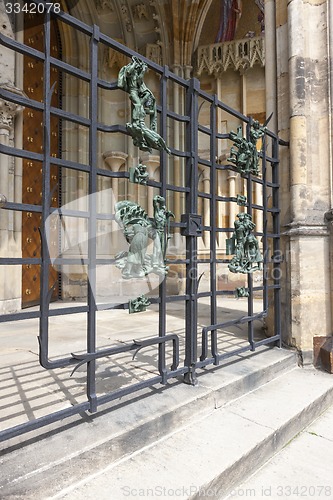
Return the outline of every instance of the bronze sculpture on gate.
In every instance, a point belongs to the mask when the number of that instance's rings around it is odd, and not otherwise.
[[[128,93],[131,101],[131,123],[126,124],[127,130],[132,137],[134,145],[139,147],[140,150],[152,152],[152,148],[159,150],[165,150],[169,155],[171,152],[164,140],[157,132],[157,122],[156,99],[151,91],[144,82],[144,76],[148,68],[146,63],[134,56],[133,55],[131,63],[121,68],[118,77],[118,87]],[[150,119],[149,128],[145,123],[145,117],[148,115]]]
[[[231,131],[229,135],[230,139],[234,141],[234,143],[230,150],[230,154],[226,161],[228,161],[236,166],[239,173],[244,174],[250,173],[254,175],[259,175],[259,153],[257,149],[257,141],[263,137],[266,130],[266,126],[260,126],[260,124],[257,120],[253,120],[250,129],[250,138],[249,142],[244,136],[243,138],[242,126],[237,127],[237,135],[235,132]]]
[[[168,272],[168,268],[165,264],[166,253],[168,241],[170,237],[170,218],[174,217],[173,213],[166,209],[165,200],[162,196],[156,195],[153,200],[154,212],[154,218],[150,219],[144,209],[139,205],[133,202],[127,200],[116,203],[115,208],[116,212],[115,219],[118,224],[121,228],[129,245],[128,251],[123,251],[116,255],[116,265],[122,272],[123,279],[139,278],[143,278],[151,272],[165,276]],[[147,249],[150,238],[153,242],[153,254],[147,254]]]
[[[235,227],[233,237],[228,242],[229,253],[235,254],[234,256],[228,265],[229,270],[234,273],[251,273],[257,270],[260,270],[262,265],[263,259],[259,249],[259,244],[256,238],[252,232],[254,231],[255,225],[252,221],[252,217],[250,214],[242,212],[237,215],[238,220],[235,221],[234,226]]]

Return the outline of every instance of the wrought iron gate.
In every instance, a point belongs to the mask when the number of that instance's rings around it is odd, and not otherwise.
[[[42,166],[43,184],[41,204],[17,203],[9,199],[1,209],[19,212],[26,216],[30,213],[41,215],[40,231],[42,247],[42,257],[17,258],[9,257],[0,259],[0,265],[37,265],[41,269],[40,308],[0,316],[0,323],[39,318],[39,341],[40,363],[45,369],[86,366],[86,397],[85,401],[6,430],[0,434],[0,439],[4,440],[86,410],[93,412],[101,405],[154,384],[166,384],[170,378],[183,376],[187,383],[195,384],[197,371],[209,365],[218,365],[221,360],[263,345],[281,343],[280,313],[279,182],[278,136],[265,129],[262,139],[263,145],[260,155],[260,176],[245,170],[241,173],[233,161],[219,161],[220,144],[230,146],[231,132],[220,133],[217,129],[218,115],[222,113],[241,123],[242,134],[249,142],[253,120],[228,107],[214,95],[209,95],[202,90],[196,78],[186,80],[170,72],[167,66],[161,67],[101,33],[98,26],[89,26],[63,12],[58,13],[51,9],[45,10],[44,31],[44,53],[1,34],[1,44],[19,54],[41,61],[44,68],[43,82],[44,98],[41,102],[2,88],[0,97],[10,103],[15,103],[43,116],[43,147],[40,153],[4,145],[0,146],[1,153]],[[141,340],[99,348],[96,342],[97,315],[99,311],[130,308],[128,303],[99,303],[96,299],[96,266],[116,265],[114,256],[99,257],[96,248],[98,221],[115,221],[115,212],[99,210],[95,194],[98,190],[98,179],[123,179],[128,183],[130,174],[126,171],[115,172],[101,167],[98,161],[98,133],[127,135],[126,126],[102,123],[99,118],[101,93],[119,91],[115,81],[110,82],[99,76],[98,55],[101,48],[106,48],[128,57],[138,56],[160,80],[160,94],[157,108],[160,135],[167,141],[174,123],[184,129],[184,144],[177,149],[170,144],[171,156],[164,150],[160,152],[160,180],[148,179],[146,190],[153,190],[166,200],[171,200],[174,194],[185,199],[183,212],[169,226],[186,241],[186,251],[183,258],[167,258],[167,265],[184,266],[186,289],[178,294],[168,294],[166,279],[160,283],[158,296],[148,297],[158,311],[158,332]],[[260,212],[264,230],[252,233],[261,240],[262,268],[255,274],[261,278],[255,284],[252,272],[246,273],[247,287],[238,287],[238,295],[246,295],[247,313],[237,318],[220,320],[218,313],[218,300],[222,297],[234,297],[235,290],[218,279],[218,266],[222,265],[226,270],[230,261],[225,248],[234,230],[232,219],[226,227],[218,223],[219,215],[229,203],[234,206],[243,205],[243,211],[251,216]],[[111,364],[114,355],[135,351],[155,345],[157,352],[156,375],[103,395],[98,395],[96,389],[96,361],[108,357]],[[84,265],[87,270],[88,284],[87,301],[85,305],[58,306],[50,309],[51,290],[49,284],[49,276],[53,266]],[[49,322],[51,317],[60,316],[65,320],[75,313],[84,313],[87,319],[86,351],[55,358],[49,356]],[[52,214],[57,216],[59,221],[66,216],[85,220],[87,225],[87,254],[84,258],[61,256],[52,259],[49,248]],[[52,55],[50,44],[50,19],[54,17],[89,40],[90,54],[86,70],[81,69]],[[51,169],[55,166],[64,172],[78,172],[89,178],[88,208],[75,210],[52,207]],[[89,157],[87,162],[56,157],[51,154],[51,120],[55,118],[88,129],[88,145]],[[52,104],[51,74],[54,70],[77,79],[89,87],[89,111],[87,116],[62,109]],[[180,352],[180,337],[167,328],[167,304],[183,303],[185,312],[184,352]],[[219,349],[219,335],[223,329],[243,324],[247,325],[247,341],[239,347],[224,351]],[[218,177],[224,171],[239,174],[247,192],[246,198],[218,192]],[[254,322],[265,317],[272,311],[274,330],[272,336],[258,340],[254,336]],[[178,86],[184,96],[184,111],[180,112],[172,108],[169,97],[172,86]],[[209,302],[210,320],[198,329],[198,306],[202,298]],[[169,172],[171,162],[175,157],[183,167],[184,183],[177,183]],[[209,107],[209,123],[199,124],[199,111],[204,106]],[[209,189],[199,188],[199,170],[205,170]],[[199,286],[203,268],[208,275],[207,290],[200,291]],[[208,146],[205,158],[199,155],[199,136]],[[198,250],[198,239],[205,234],[207,253]],[[254,312],[255,294],[260,294],[262,308]],[[262,194],[262,204],[252,198],[256,186]],[[202,220],[199,213],[198,202],[203,206],[205,214]],[[172,364],[168,366],[167,355],[172,348]]]

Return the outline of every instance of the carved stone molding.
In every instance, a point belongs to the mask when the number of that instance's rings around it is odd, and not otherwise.
[[[114,12],[114,8],[113,1],[111,0],[95,0],[97,10],[99,13],[107,11],[108,12]]]
[[[120,7],[122,15],[125,25],[126,29],[128,32],[132,32],[133,30],[133,26],[129,11],[127,4],[124,0],[122,0]]]
[[[119,69],[124,66],[128,63],[128,57],[114,49],[107,47],[106,46],[105,61],[105,65],[110,68],[114,67]],[[114,39],[117,41],[123,44],[124,44],[124,41],[119,39]]]
[[[144,48],[141,52],[146,58],[160,65],[162,65],[162,49],[160,43],[153,44],[151,43],[147,43]]]
[[[16,114],[23,110],[23,107],[18,104],[14,103],[0,97],[0,129],[12,130],[14,118]],[[4,90],[9,91],[17,95],[24,95],[24,93],[19,89],[15,87],[8,85],[1,85],[0,83],[0,88]]]
[[[108,151],[103,153],[103,158],[106,163],[112,171],[119,171],[120,167],[125,164],[126,160],[128,156],[129,155],[124,152],[120,151]]]
[[[138,20],[149,20],[149,14],[147,6],[145,3],[140,3],[132,7],[133,17]]]
[[[259,63],[263,68],[265,65],[265,47],[264,38],[260,37],[255,37],[227,42],[207,45],[198,47],[197,62],[197,74],[200,76],[204,70],[209,74],[213,74],[216,76],[224,72],[229,68],[233,68],[234,70],[243,72]]]
[[[329,233],[327,225],[318,224],[318,225],[314,224],[298,223],[291,223],[286,225],[287,231],[281,233],[282,236],[297,237],[328,237]]]

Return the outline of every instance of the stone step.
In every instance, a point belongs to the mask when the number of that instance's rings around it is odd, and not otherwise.
[[[328,500],[333,498],[333,477],[332,473],[333,453],[333,406],[327,410],[270,460],[244,482],[231,491],[227,498],[231,500],[243,498],[286,498],[293,500],[298,500],[302,497],[320,499],[324,498]]]
[[[78,416],[53,425],[52,429],[47,431],[41,429],[1,444],[1,465],[0,498],[17,498],[32,499],[46,498],[54,492],[65,489],[80,478],[84,478],[103,469],[106,464],[111,465],[135,453],[139,453],[144,447],[153,445],[156,441],[182,429],[203,419],[210,418],[216,410],[247,393],[292,370],[296,365],[295,353],[291,351],[263,346],[254,353],[246,353],[224,361],[220,367],[203,370],[199,374],[199,386],[188,386],[176,380],[171,382],[165,387],[161,386],[147,389],[133,396],[117,401],[110,407],[101,408],[97,414]]]
[[[329,374],[296,368],[289,372],[222,408],[217,409],[168,436],[162,438],[157,442],[113,464],[107,464],[100,470],[78,480],[63,490],[54,489],[50,499],[90,500],[97,498],[101,500],[133,498],[137,497],[191,499],[215,498],[222,499],[232,490],[282,448],[321,413],[333,403],[333,379]]]

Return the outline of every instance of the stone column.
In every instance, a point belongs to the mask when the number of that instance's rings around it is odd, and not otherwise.
[[[0,266],[0,282],[5,285],[1,287],[0,294],[0,314],[5,313],[13,312],[21,308],[21,266]],[[8,211],[0,208],[0,257],[21,257],[21,230],[19,231],[12,214]],[[21,184],[15,180],[19,172],[15,172],[15,164],[21,162],[8,155],[0,154],[0,193],[6,197],[7,201],[20,201],[22,193],[16,193],[16,186]],[[7,146],[14,145],[14,121],[15,117],[23,108],[13,103],[0,98],[0,144]],[[12,91],[14,93],[22,95],[21,91],[9,85],[2,85],[1,88]]]
[[[103,154],[103,158],[105,162],[112,172],[119,172],[120,168],[124,165],[128,156],[125,152],[119,151],[108,151]],[[119,189],[119,178],[112,178],[112,193],[111,208],[110,206],[111,213],[115,213],[115,205],[118,201]],[[114,220],[112,223],[112,231],[116,230],[118,227],[117,223]]]
[[[266,115],[267,117],[274,113],[270,121],[269,126],[270,130],[277,132],[277,83],[276,38],[276,21],[275,0],[265,0],[265,76],[266,98]]]
[[[289,75],[290,145],[290,199],[289,212],[281,215],[287,221],[286,272],[290,279],[290,294],[286,301],[290,303],[291,326],[285,325],[290,331],[290,340],[302,353],[304,362],[312,362],[314,336],[328,336],[332,332],[329,269],[329,235],[324,219],[325,212],[330,209],[330,178],[328,94],[329,96],[328,72],[327,33],[324,25],[327,18],[327,2],[323,0],[312,2],[304,0],[290,0],[287,7],[289,54],[288,71]],[[282,191],[289,188],[287,184],[282,183]],[[281,106],[285,103],[282,98]],[[287,192],[284,200],[288,199]]]

